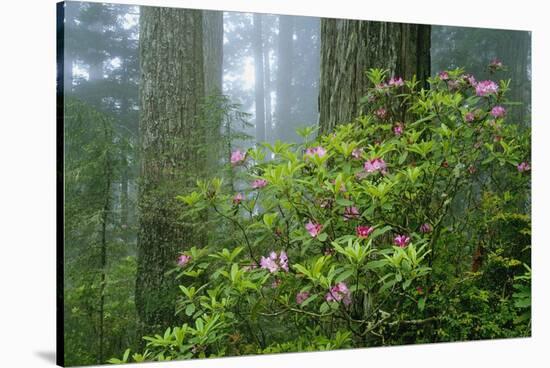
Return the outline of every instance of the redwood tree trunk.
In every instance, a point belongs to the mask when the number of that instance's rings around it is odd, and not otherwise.
[[[321,19],[321,46],[319,106],[320,112],[319,122],[321,134],[332,131],[335,125],[350,122],[361,113],[359,101],[364,96],[368,86],[368,82],[364,72],[371,68],[389,69],[390,75],[403,77],[408,79],[416,74],[418,80],[426,80],[430,72],[430,26],[409,24],[353,20]]]
[[[277,76],[277,82],[276,117],[275,115],[276,125],[277,137],[283,141],[288,140],[294,137],[293,131],[293,127],[291,119],[292,85],[292,65],[293,43],[293,16],[280,15],[279,20],[278,59]]]
[[[206,133],[198,123],[200,104],[205,93],[205,78],[203,64],[203,16],[200,10],[168,8],[142,7],[140,17],[140,68],[141,72],[140,97],[141,178],[138,205],[140,215],[137,250],[136,306],[139,318],[141,335],[162,331],[167,327],[175,324],[175,302],[177,295],[177,285],[173,276],[165,276],[166,272],[176,266],[176,260],[179,253],[200,242],[200,235],[181,219],[184,209],[175,199],[176,195],[185,193],[205,171],[205,157],[199,153],[198,147],[204,143]]]
[[[255,114],[256,136],[256,142],[263,142],[266,140],[265,127],[264,83],[263,53],[262,34],[262,20],[260,14],[253,14],[253,25],[254,29],[253,40],[254,61],[255,71]]]
[[[213,11],[203,10],[203,42],[205,75],[205,92],[206,96],[216,95],[222,92],[222,78],[223,72],[222,68],[223,56],[223,11]]]

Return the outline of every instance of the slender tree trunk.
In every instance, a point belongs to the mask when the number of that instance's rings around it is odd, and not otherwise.
[[[267,38],[267,34],[264,30],[264,45],[263,49],[264,65],[264,89],[265,107],[265,111],[266,141],[271,142],[273,141],[273,129],[271,97],[271,77],[270,56],[270,52],[269,43]]]
[[[262,22],[261,15],[255,13],[253,16],[253,41],[252,39],[254,55],[255,77],[255,114],[256,136],[256,142],[262,142],[266,140],[265,127],[265,109],[264,102],[265,104],[264,87],[263,53],[262,32]]]
[[[112,179],[111,158],[109,154],[108,154],[105,160],[104,176],[105,180],[104,203],[101,216],[101,244],[100,267],[101,272],[99,292],[100,290],[99,321],[99,345],[98,364],[103,364],[105,360],[104,352],[105,348],[105,331],[104,327],[105,315],[105,293],[106,283],[107,261],[107,226],[109,213],[111,209],[111,195]],[[105,134],[105,140],[109,141],[110,145],[111,138],[109,134]]]
[[[177,322],[175,315],[175,303],[177,296],[177,285],[173,276],[165,276],[166,272],[176,266],[176,260],[179,253],[202,242],[201,235],[190,225],[181,219],[184,209],[175,199],[176,195],[184,193],[194,186],[196,179],[204,174],[207,159],[199,149],[204,145],[206,132],[196,119],[200,114],[200,104],[205,94],[205,87],[203,39],[203,11],[171,8],[142,7],[140,15],[140,67],[141,71],[140,98],[141,178],[138,205],[140,214],[137,253],[136,304],[140,326],[139,331],[140,336],[163,330]]]
[[[371,68],[389,69],[390,75],[410,78],[415,74],[418,80],[425,81],[430,73],[430,26],[381,22],[351,20],[321,19],[321,59],[319,103],[320,114],[319,121],[321,133],[330,132],[337,124],[350,122],[361,113],[359,102],[367,90],[368,82],[364,72]]]
[[[282,140],[288,140],[294,137],[294,131],[291,119],[292,83],[292,64],[293,42],[293,16],[280,15],[279,20],[278,59],[277,76],[276,123],[277,137]]]

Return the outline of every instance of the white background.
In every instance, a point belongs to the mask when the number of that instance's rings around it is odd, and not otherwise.
[[[11,0],[0,4],[0,291],[0,366],[37,368],[53,366],[55,354],[55,53],[55,0]],[[525,339],[365,349],[319,353],[285,354],[253,357],[166,363],[150,363],[147,367],[351,367],[359,366],[408,367],[548,367],[548,349],[550,345],[549,304],[549,244],[545,235],[548,226],[549,182],[549,128],[548,119],[549,95],[550,41],[548,12],[544,0],[500,1],[441,0],[437,1],[405,0],[337,1],[287,0],[170,0],[132,1],[141,4],[280,13],[422,23],[533,30],[533,268],[534,272],[533,323],[533,338]]]

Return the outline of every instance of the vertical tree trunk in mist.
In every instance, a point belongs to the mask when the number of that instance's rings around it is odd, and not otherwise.
[[[222,89],[223,61],[223,11],[215,11],[203,10],[203,42],[205,75],[205,95],[209,96],[221,93]]]
[[[409,79],[415,74],[418,80],[425,80],[430,75],[430,26],[381,22],[351,20],[321,19],[321,46],[319,107],[320,111],[319,124],[321,133],[330,132],[337,124],[351,122],[360,112],[359,100],[365,93],[369,83],[364,72],[370,68],[389,69],[391,75]]]
[[[507,96],[512,102],[522,102],[522,105],[514,106],[510,106],[510,117],[513,121],[512,122],[521,125],[525,125],[529,123],[530,105],[530,78],[528,74],[530,69],[530,46],[531,38],[529,33],[516,31],[511,34],[507,41],[503,43],[503,49],[498,52],[499,57],[504,63],[509,72],[509,77],[511,80],[510,87],[510,91]]]
[[[175,302],[177,295],[177,285],[173,276],[165,276],[165,272],[176,266],[177,255],[191,246],[200,244],[200,234],[180,219],[184,209],[175,199],[175,195],[182,194],[195,184],[196,179],[202,176],[206,166],[204,154],[197,148],[204,144],[206,132],[198,124],[200,104],[205,94],[205,78],[203,64],[203,20],[202,11],[171,8],[142,7],[140,17],[140,68],[141,72],[140,95],[141,177],[138,204],[140,214],[137,250],[137,271],[135,300],[139,321],[139,336],[164,330],[168,326],[175,325]]]
[[[255,14],[253,16],[253,49],[255,73],[255,115],[256,137],[256,142],[262,142],[266,140],[265,127],[265,111],[264,81],[263,58],[262,27],[261,14]]]
[[[293,135],[292,132],[294,131],[291,119],[292,85],[292,65],[293,43],[293,16],[280,15],[279,20],[278,61],[276,87],[276,116],[275,114],[277,137],[282,140],[287,140]]]
[[[223,11],[218,11],[202,10],[203,24],[203,57],[205,89],[204,93],[207,98],[207,104],[213,103],[218,104],[218,98],[222,95],[223,72]],[[221,119],[215,122],[217,126],[212,126],[205,138],[206,144],[208,148],[206,151],[208,167],[218,165],[222,148],[219,143],[221,139],[221,128],[222,122],[221,116],[217,116]],[[212,125],[215,121],[209,121]]]
[[[273,141],[272,111],[271,100],[271,78],[270,55],[270,47],[268,33],[269,35],[269,29],[264,29],[262,35],[263,33],[263,48],[264,74],[264,88],[265,110],[265,120],[266,132],[265,130],[266,141],[271,142]]]

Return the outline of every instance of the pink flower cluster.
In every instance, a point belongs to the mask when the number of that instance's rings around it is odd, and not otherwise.
[[[314,157],[316,155],[320,158],[326,155],[326,151],[323,147],[319,146],[316,147],[311,147],[306,149],[306,153],[305,153],[308,158],[310,157]]]
[[[410,237],[405,235],[399,235],[394,238],[394,244],[402,248],[403,248],[407,247],[410,242]]]
[[[386,174],[387,173],[386,168],[387,168],[386,164],[384,160],[380,158],[375,158],[373,159],[365,162],[364,165],[364,170],[368,173],[373,173],[378,171],[382,173],[382,174]]]
[[[442,71],[438,73],[438,77],[442,80],[447,80],[449,79],[449,75],[448,72],[444,71]]]
[[[383,120],[387,117],[387,110],[385,108],[382,107],[378,109],[373,113],[380,119]]]
[[[237,165],[243,162],[245,162],[244,161],[246,157],[246,153],[244,153],[239,150],[232,151],[230,161],[233,166]]]
[[[325,299],[327,302],[331,302],[335,301],[338,302],[342,301],[346,305],[351,304],[351,293],[347,286],[344,282],[339,282],[334,286],[330,288],[329,292],[325,295]]]
[[[321,233],[322,229],[322,225],[317,223],[315,223],[310,220],[305,226],[305,227],[307,231],[312,237],[316,237]]]
[[[267,184],[267,180],[263,179],[257,179],[252,182],[252,188],[255,189],[259,189],[265,187]]]
[[[272,251],[268,257],[261,257],[260,264],[260,268],[267,269],[270,273],[274,273],[281,269],[283,269],[286,273],[289,270],[288,265],[288,258],[286,252],[282,250],[278,255],[276,252]]]
[[[401,136],[403,134],[404,130],[404,124],[399,122],[393,126],[393,131],[396,136]]]
[[[183,254],[178,257],[178,259],[177,263],[180,267],[184,267],[187,263],[189,263],[192,257],[188,255]]]
[[[356,227],[356,233],[357,237],[362,238],[366,238],[374,231],[374,227],[373,227],[362,225]]]
[[[296,302],[299,306],[301,304],[310,297],[310,296],[309,292],[305,291],[297,293],[296,298]]]
[[[404,85],[404,82],[402,78],[400,77],[391,77],[388,83],[389,88],[390,87],[400,87]]]
[[[517,165],[517,169],[520,173],[521,172],[529,171],[531,168],[529,164],[529,163],[524,161]]]
[[[494,117],[497,118],[504,117],[506,113],[506,109],[503,107],[499,105],[498,106],[494,106],[491,110],[490,114]]]
[[[486,81],[481,81],[475,84],[476,95],[479,96],[485,96],[491,94],[496,94],[498,91],[498,86],[495,82],[488,80],[484,80]]]
[[[475,118],[475,117],[474,113],[470,112],[467,112],[464,117],[465,121],[470,122],[472,122]]]

